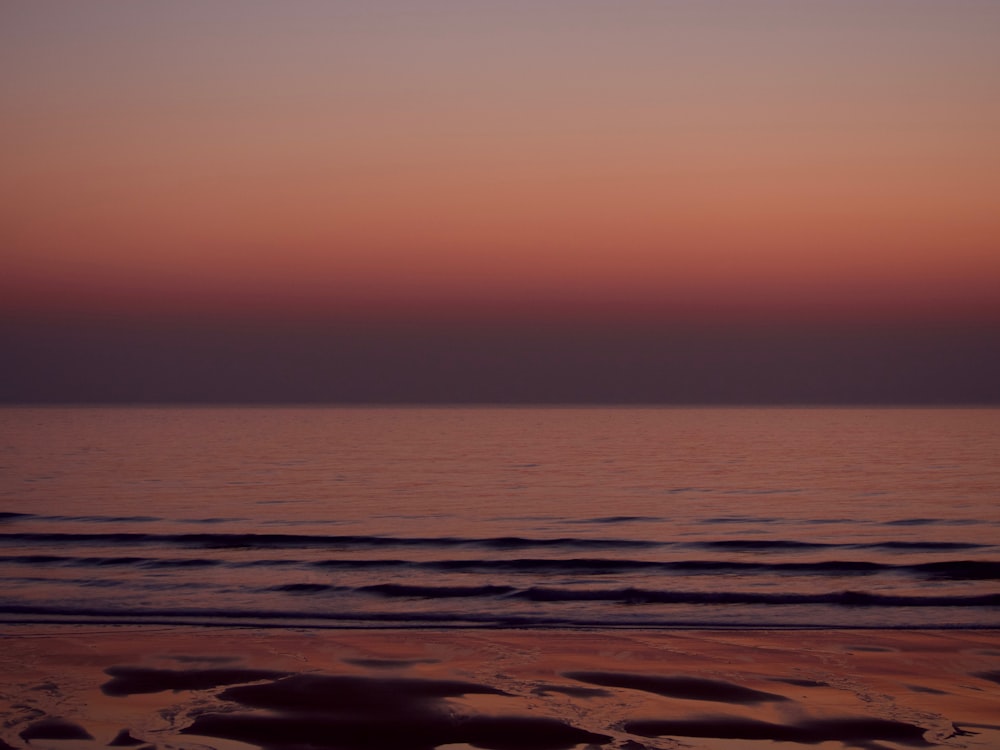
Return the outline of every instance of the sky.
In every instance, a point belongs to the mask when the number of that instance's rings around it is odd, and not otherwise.
[[[998,403],[1000,395],[1000,4],[991,0],[510,0],[344,1],[178,0],[153,4],[120,0],[36,0],[0,4],[0,343],[9,355],[0,383],[3,402],[149,401],[228,402]]]

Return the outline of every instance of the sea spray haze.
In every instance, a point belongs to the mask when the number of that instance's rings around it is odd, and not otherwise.
[[[343,626],[612,627],[618,626],[995,627],[1000,623],[1000,409],[360,408],[93,408],[6,408],[1,413],[0,616],[4,621],[245,624]]]

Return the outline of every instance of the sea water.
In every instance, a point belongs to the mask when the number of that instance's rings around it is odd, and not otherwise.
[[[317,627],[650,628],[689,627],[1000,628],[1000,409],[621,408],[307,408],[6,408],[0,411],[0,622],[138,623]]]

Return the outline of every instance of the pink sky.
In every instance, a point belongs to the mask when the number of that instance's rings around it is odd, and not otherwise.
[[[522,315],[525,310],[564,317],[693,314],[715,319],[744,315],[994,320],[1000,317],[1000,95],[1000,4],[965,0],[705,2],[175,2],[160,4],[43,1],[3,6],[4,166],[0,179],[0,305],[9,312],[100,311],[124,314],[190,310],[284,316]]]
[[[0,403],[103,402],[1000,404],[1000,3],[991,0],[218,0],[33,0],[0,4],[0,157]]]

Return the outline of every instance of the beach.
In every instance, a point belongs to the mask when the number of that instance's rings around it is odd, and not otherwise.
[[[571,750],[696,750],[1000,748],[1000,564],[996,411],[989,410],[769,409],[393,409],[52,408],[8,410],[8,469],[0,481],[0,750],[94,750],[108,746],[168,750]]]
[[[785,746],[880,749],[917,747],[1000,748],[1000,631],[754,630],[626,630],[560,631],[392,629],[378,630],[260,629],[128,626],[5,625],[0,640],[2,748],[63,748],[67,750],[113,746],[184,748],[465,748],[556,750],[560,748],[757,748]]]

